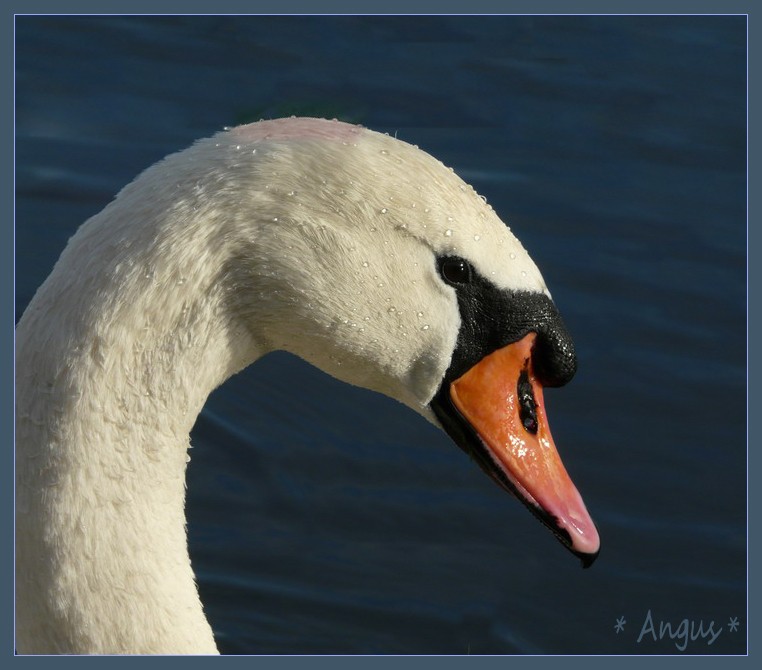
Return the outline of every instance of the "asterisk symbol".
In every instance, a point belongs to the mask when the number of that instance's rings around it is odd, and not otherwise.
[[[728,624],[728,629],[732,632],[736,632],[739,626],[739,622],[737,617],[731,617]]]
[[[626,623],[624,616],[622,616],[617,619],[615,626],[616,633],[618,634],[624,630],[624,627]]]

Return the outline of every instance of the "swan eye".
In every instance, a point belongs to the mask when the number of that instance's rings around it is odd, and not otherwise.
[[[470,264],[464,259],[456,257],[448,257],[440,260],[439,267],[441,276],[450,284],[461,284],[469,282],[472,274]]]

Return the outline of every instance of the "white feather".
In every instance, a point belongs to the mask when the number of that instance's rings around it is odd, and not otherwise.
[[[275,348],[291,351],[339,379],[385,393],[433,420],[427,407],[449,364],[460,324],[455,294],[437,275],[434,255],[450,253],[466,257],[499,287],[547,292],[538,270],[514,236],[473,189],[430,155],[396,139],[346,124],[322,120],[292,119],[252,124],[218,134],[156,164],[121,191],[114,201],[79,229],[24,314],[17,328],[17,650],[22,653],[216,653],[217,649],[199,599],[188,554],[184,513],[186,456],[190,430],[209,393],[236,372]]]

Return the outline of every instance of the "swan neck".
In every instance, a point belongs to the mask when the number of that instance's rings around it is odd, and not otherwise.
[[[259,355],[246,332],[236,327],[215,279],[185,263],[168,264],[158,227],[145,229],[145,246],[132,248],[132,263],[126,267],[120,249],[102,245],[100,255],[89,249],[100,227],[115,222],[109,208],[77,232],[49,279],[43,284],[19,323],[17,333],[17,647],[20,653],[216,653],[217,649],[201,605],[188,553],[184,505],[189,433],[210,391]],[[99,258],[99,268],[81,268],[71,260],[84,256]]]

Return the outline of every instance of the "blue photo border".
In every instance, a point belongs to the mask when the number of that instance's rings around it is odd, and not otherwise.
[[[20,14],[428,14],[704,14],[747,15],[747,138],[747,184],[757,184],[753,174],[758,173],[759,140],[753,123],[750,128],[748,118],[760,118],[758,99],[760,81],[756,45],[762,43],[756,18],[762,17],[762,4],[757,1],[684,0],[471,0],[467,3],[456,0],[321,0],[214,0],[111,0],[32,1],[10,0],[0,6],[0,49],[2,53],[2,95],[0,113],[4,135],[0,199],[4,215],[0,231],[0,452],[0,473],[0,527],[3,550],[0,554],[0,657],[3,661],[33,663],[49,662],[53,659],[15,657],[13,642],[13,364],[15,313],[14,286],[14,172],[15,168],[14,117],[14,17]],[[386,657],[276,657],[240,658],[231,662],[257,663],[257,667],[277,668],[306,667],[315,668],[376,667],[401,664],[437,668],[466,667],[472,664],[492,668],[539,663],[608,664],[613,660],[604,658],[403,657]],[[749,301],[749,287],[755,287],[759,270],[752,262],[759,239],[759,195],[747,188],[747,410],[761,407],[755,383],[759,369],[759,353],[754,343],[759,342],[758,311]],[[756,652],[752,624],[756,620],[758,587],[753,571],[748,576],[749,656],[725,659],[686,657],[616,657],[618,668],[647,662],[684,665],[705,662],[718,663],[745,661]],[[748,485],[759,471],[758,422],[749,417],[747,424],[748,466],[747,471],[748,511],[757,509],[759,491]],[[749,522],[748,567],[759,557],[759,536]],[[209,663],[215,659],[153,659],[149,662]],[[55,659],[57,663],[82,663],[82,659]],[[123,662],[109,657],[94,662]]]

